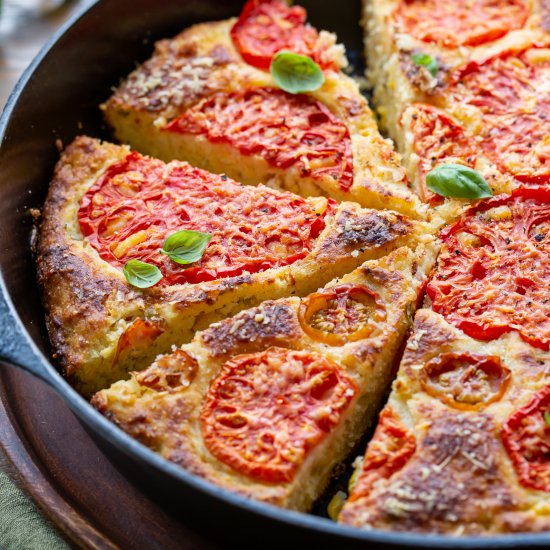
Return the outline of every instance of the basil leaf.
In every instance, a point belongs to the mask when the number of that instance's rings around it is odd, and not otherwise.
[[[315,91],[323,85],[325,78],[321,68],[310,57],[301,55],[285,50],[280,50],[273,58],[270,67],[270,71],[276,83],[280,88],[289,93],[294,94]]]
[[[203,255],[206,248],[213,236],[209,234],[191,230],[181,230],[169,236],[165,242],[161,253],[166,254],[170,259],[179,264],[185,265],[199,261]]]
[[[163,277],[158,267],[138,260],[133,259],[128,261],[123,268],[123,272],[126,279],[131,285],[141,289],[150,287],[158,283]]]
[[[466,166],[448,163],[436,166],[433,170],[426,175],[426,186],[432,191],[442,196],[447,197],[471,199],[484,198],[493,196],[491,189],[481,174],[474,170]]]
[[[425,53],[418,52],[412,54],[411,58],[415,65],[426,68],[427,71],[434,77],[438,74],[439,67],[436,59]]]
[[[545,411],[544,414],[544,418],[546,425],[550,427],[550,411]]]

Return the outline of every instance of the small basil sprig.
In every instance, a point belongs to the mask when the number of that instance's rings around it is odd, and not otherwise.
[[[169,236],[164,243],[161,253],[167,255],[170,259],[179,264],[185,265],[199,261],[203,255],[208,244],[212,238],[211,234],[190,230],[181,230]]]
[[[550,427],[550,411],[545,411],[544,414],[544,418],[546,425]]]
[[[491,197],[493,194],[489,186],[483,176],[476,171],[466,166],[448,163],[439,165],[426,175],[426,184],[428,188],[435,193],[444,197],[460,198],[467,199],[475,199]]]
[[[428,54],[422,52],[412,53],[411,58],[415,65],[426,68],[427,71],[434,77],[437,75],[439,68],[437,60]]]
[[[150,287],[158,283],[163,277],[161,272],[156,266],[134,259],[128,261],[123,268],[123,272],[126,279],[131,285],[141,289]]]
[[[273,58],[270,67],[270,71],[277,85],[286,92],[293,94],[315,91],[323,85],[325,79],[322,69],[309,57],[284,50],[280,50]]]

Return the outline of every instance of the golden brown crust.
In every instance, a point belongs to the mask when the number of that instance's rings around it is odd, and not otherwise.
[[[39,280],[42,287],[50,334],[56,355],[68,376],[83,393],[90,394],[150,362],[157,354],[169,350],[172,344],[190,340],[195,330],[205,328],[214,321],[266,300],[292,294],[302,295],[314,290],[332,278],[350,271],[366,259],[381,257],[397,247],[430,239],[425,224],[411,221],[399,214],[365,210],[353,203],[342,203],[328,222],[309,255],[291,265],[199,284],[178,285],[162,288],[154,287],[141,291],[129,286],[121,272],[104,261],[83,237],[77,219],[77,213],[81,198],[107,166],[123,158],[129,153],[128,149],[81,136],[67,148],[58,164],[45,206],[39,249]],[[117,353],[117,342],[137,318],[155,324],[158,333],[149,347]]]
[[[232,318],[224,320],[197,334],[194,340],[181,349],[198,362],[197,377],[186,386],[161,392],[151,391],[142,381],[150,369],[154,372],[158,371],[161,358],[147,370],[133,375],[130,381],[120,382],[97,394],[91,401],[99,410],[123,429],[170,460],[215,483],[249,497],[286,507],[306,510],[325,487],[332,470],[348,453],[369,424],[392,375],[393,358],[408,328],[409,311],[414,308],[435,258],[435,247],[433,243],[419,248],[414,252],[404,247],[381,259],[368,262],[353,272],[328,284],[327,288],[349,284],[365,284],[380,295],[386,311],[385,319],[376,323],[368,336],[361,340],[334,346],[313,339],[304,332],[298,317],[301,300],[296,297],[267,302],[256,308],[241,312]],[[206,393],[227,361],[244,353],[261,352],[274,346],[317,353],[340,365],[359,388],[359,395],[339,424],[306,458],[292,481],[284,483],[266,483],[237,471],[212,455],[204,443],[199,417]]]
[[[509,334],[491,342],[477,342],[449,324],[438,314],[426,309],[417,311],[412,336],[409,340],[388,406],[396,412],[401,422],[415,435],[416,450],[403,467],[388,477],[379,476],[367,493],[356,484],[349,503],[345,505],[339,521],[360,527],[437,533],[457,535],[466,534],[475,535],[519,531],[544,531],[550,529],[550,502],[548,494],[521,486],[501,439],[502,426],[514,411],[526,404],[535,392],[550,382],[550,355],[525,343],[516,335]],[[499,379],[505,386],[496,399],[489,399],[477,406],[458,408],[440,394],[428,392],[422,382],[426,367],[434,359],[451,353],[496,358],[511,374],[509,380]]]

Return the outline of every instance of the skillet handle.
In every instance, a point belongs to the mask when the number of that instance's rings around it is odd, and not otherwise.
[[[51,378],[40,352],[36,347],[21,322],[8,295],[4,282],[0,280],[0,362],[20,369],[37,377],[50,385],[52,384]]]

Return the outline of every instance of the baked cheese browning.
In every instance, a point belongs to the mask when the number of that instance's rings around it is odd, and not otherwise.
[[[350,495],[338,519],[342,523],[368,529],[374,528],[459,535],[479,535],[526,531],[544,531],[550,529],[550,488],[547,484],[550,464],[548,429],[544,415],[549,404],[550,352],[533,348],[511,332],[492,342],[476,341],[448,323],[438,313],[423,309],[416,314],[412,336],[407,344],[398,375],[388,403],[381,413],[377,429],[350,483]]]
[[[143,153],[168,161],[179,159],[214,173],[224,174],[246,185],[256,185],[261,182],[271,187],[292,191],[304,197],[328,196],[339,201],[352,200],[366,207],[395,210],[415,218],[424,218],[425,209],[409,188],[405,171],[391,143],[381,137],[372,113],[356,82],[336,69],[347,65],[342,46],[336,45],[334,35],[322,31],[318,33],[318,60],[324,69],[325,83],[313,93],[291,96],[279,90],[270,72],[249,64],[240,54],[231,36],[236,20],[195,25],[169,41],[160,42],[152,58],[131,74],[102,107],[116,139]],[[285,46],[270,17],[255,18],[254,27],[259,22],[267,27],[262,31],[261,47],[279,49]],[[280,2],[263,2],[252,6],[260,10],[302,12],[300,8],[283,8]],[[275,20],[290,29],[283,17]]]
[[[325,226],[325,217],[334,211],[334,204],[323,199],[309,202],[290,193],[277,192],[263,186],[244,187],[225,177],[211,174],[184,163],[175,161],[167,165],[158,160],[144,157],[135,152],[130,154],[122,161],[111,165],[83,197],[78,214],[79,223],[84,235],[103,259],[112,265],[121,268],[133,258],[158,266],[164,276],[160,285],[196,283],[256,272],[293,263],[307,255]],[[190,266],[182,266],[160,252],[166,239],[172,234],[183,229],[210,234],[212,238],[201,259]]]
[[[398,247],[432,241],[429,226],[396,213],[361,209],[355,202],[337,205],[323,197],[309,199],[261,187],[243,187],[221,176],[211,175],[180,162],[165,164],[130,152],[128,148],[80,137],[63,152],[44,209],[39,248],[39,279],[43,290],[48,328],[53,347],[67,377],[86,396],[150,364],[155,356],[192,339],[194,333],[227,316],[264,301],[294,294],[301,296],[313,292],[328,281],[349,272],[367,260],[382,257]],[[200,261],[184,267],[157,253],[167,235],[183,228],[194,228],[215,234]],[[157,263],[164,276],[161,283],[141,291],[127,283],[121,268],[130,257]]]
[[[434,43],[445,48],[455,48],[459,46],[475,46],[498,39],[513,30],[523,28],[529,16],[529,9],[527,0],[473,0],[462,2],[457,2],[453,0],[401,0],[398,4],[394,15],[397,32],[405,33],[423,42]]]
[[[360,303],[370,307],[353,320],[354,332],[348,333],[349,322],[343,319],[344,331],[335,326],[340,341],[325,341],[309,334],[301,324],[301,307],[311,303],[310,299],[293,297],[267,302],[210,326],[172,355],[161,356],[148,368],[96,395],[91,401],[99,410],[127,432],[168,459],[213,482],[250,497],[293,509],[307,510],[326,487],[332,471],[347,455],[367,428],[391,379],[394,357],[409,327],[409,318],[419,299],[426,279],[435,261],[436,248],[433,241],[413,251],[403,247],[380,259],[367,262],[353,272],[330,283],[315,295],[337,295],[343,311],[350,312]],[[377,296],[377,308],[371,309],[370,299]],[[337,317],[331,314],[331,322],[337,323]]]
[[[353,161],[351,141],[348,128],[320,102],[304,94],[293,95],[277,89],[258,88],[231,93],[218,93],[194,106],[167,126],[166,130],[186,134],[203,135],[212,142],[229,144],[244,155],[259,155],[271,165],[281,169],[295,167],[302,175],[314,178],[332,177],[342,190],[348,190],[353,185]]]
[[[245,62],[259,69],[268,71],[274,55],[282,49],[310,57],[323,68],[335,68],[334,61],[326,51],[331,44],[321,38],[316,29],[306,23],[307,15],[306,10],[300,6],[289,6],[282,0],[249,0],[245,5],[238,20],[231,29],[231,37],[237,49]]]
[[[206,447],[219,460],[253,479],[273,483],[291,481],[311,450],[341,422],[343,415],[358,392],[357,386],[337,364],[319,354],[278,348],[270,348],[263,352],[237,356],[225,364],[217,378],[211,384],[201,411],[201,426]]]
[[[470,119],[469,125],[473,127],[483,150],[498,167],[522,182],[543,184],[550,182],[550,95],[548,91],[550,84],[550,40],[542,45],[521,50],[507,50],[480,62],[474,61],[461,68],[452,76],[448,93],[452,99],[451,111],[456,111],[456,116]]]
[[[550,303],[548,299],[550,284],[550,194],[548,188],[517,189],[511,196],[504,195],[480,203],[470,208],[457,223],[442,232],[444,244],[438,263],[438,270],[428,285],[427,292],[432,301],[432,308],[472,337],[485,340],[497,338],[507,331],[517,331],[523,340],[543,349],[550,349]]]
[[[531,401],[512,415],[506,422],[503,428],[502,435],[503,443],[513,463],[519,478],[520,484],[533,489],[550,493],[550,385],[547,385],[534,395]]]

